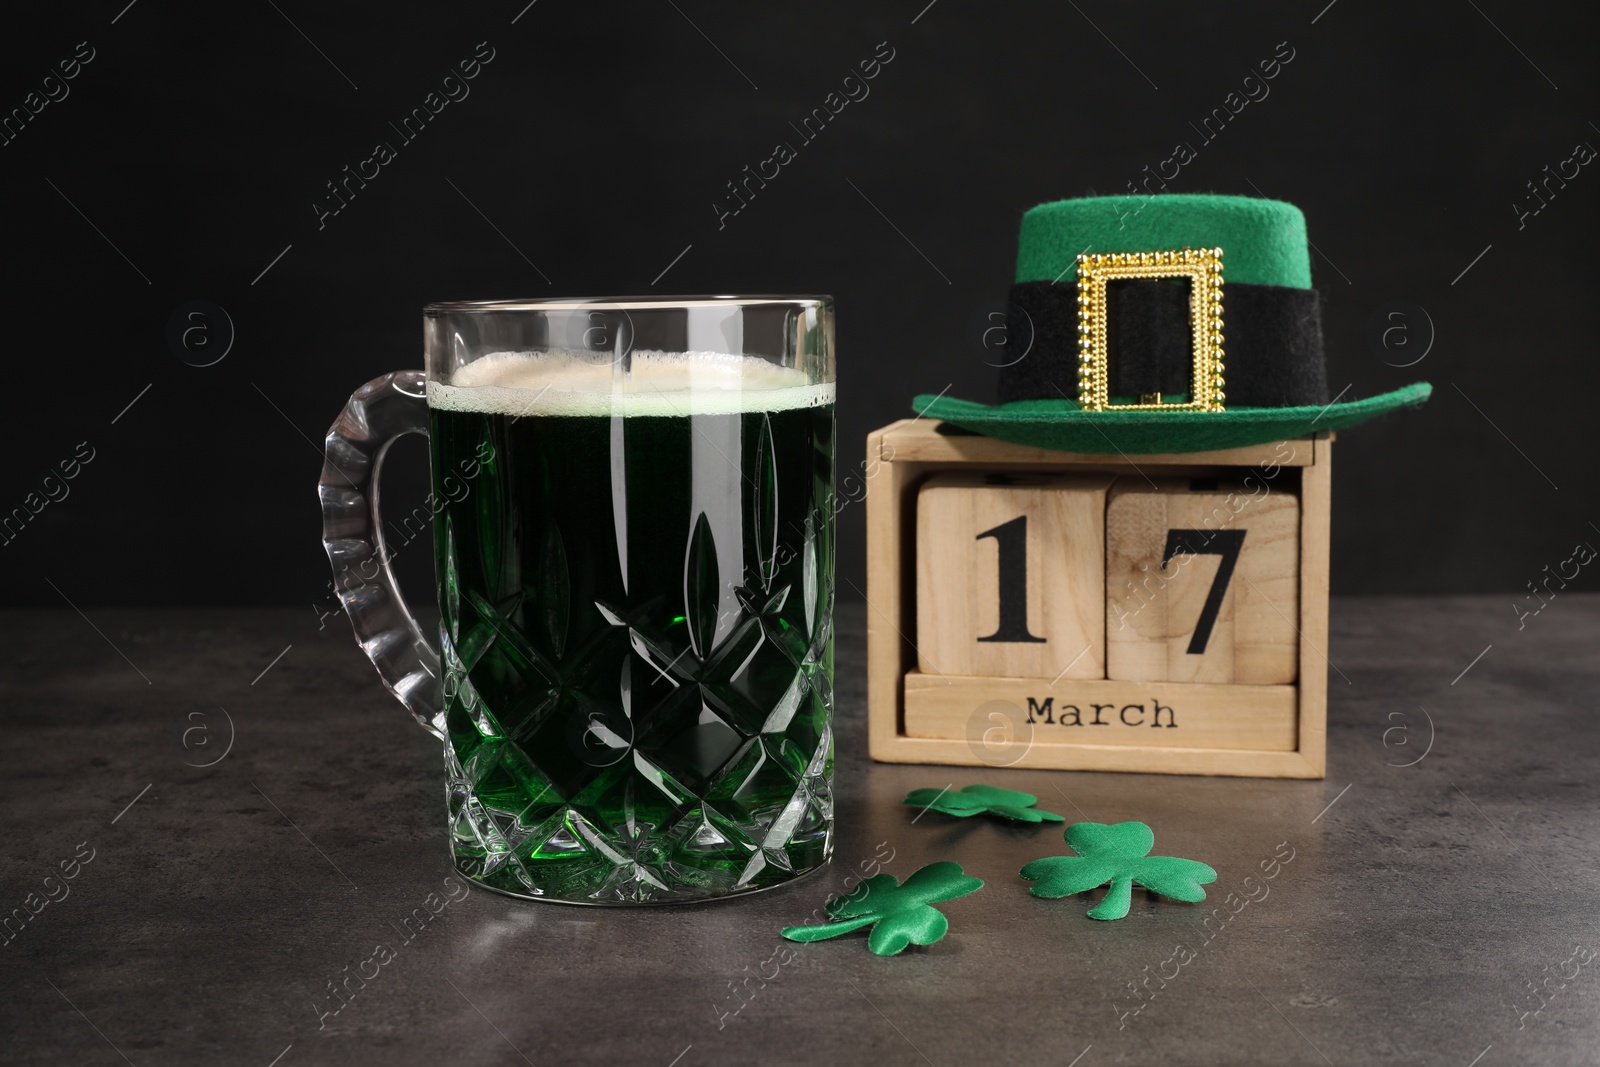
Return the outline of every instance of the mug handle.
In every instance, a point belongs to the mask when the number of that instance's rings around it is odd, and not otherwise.
[[[441,739],[446,735],[439,652],[426,638],[397,586],[385,541],[379,509],[379,477],[389,446],[406,433],[429,434],[424,371],[398,371],[373,380],[356,391],[328,432],[319,489],[323,519],[323,543],[334,571],[334,588],[352,624],[357,639],[391,693],[405,705],[422,726]]]

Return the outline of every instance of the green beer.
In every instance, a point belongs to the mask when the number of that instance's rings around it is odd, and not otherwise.
[[[748,356],[632,352],[625,368],[575,355],[488,355],[427,386],[437,514],[435,526],[450,823],[455,865],[475,881],[519,895],[598,904],[699,899],[775,886],[825,862],[831,845],[834,386],[809,382],[800,371]]]

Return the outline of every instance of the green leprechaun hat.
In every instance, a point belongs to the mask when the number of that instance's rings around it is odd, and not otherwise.
[[[998,405],[923,394],[912,401],[916,412],[972,432],[1035,447],[1086,453],[1179,453],[1238,447],[1351,426],[1386,412],[1424,403],[1432,387],[1423,381],[1373,398],[1329,403],[1321,330],[1320,296],[1311,286],[1306,226],[1301,210],[1284,202],[1235,196],[1163,194],[1072,199],[1038,205],[1023,217],[1008,317],[1008,351],[1019,352],[1001,370]]]

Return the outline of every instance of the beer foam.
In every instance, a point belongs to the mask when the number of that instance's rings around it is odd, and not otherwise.
[[[834,383],[808,384],[804,372],[758,358],[718,353],[641,350],[632,352],[629,374],[617,374],[612,364],[593,361],[593,357],[565,352],[493,352],[456,370],[448,384],[429,379],[426,385],[428,405],[442,410],[520,416],[658,416],[755,413],[821,406],[835,402]]]

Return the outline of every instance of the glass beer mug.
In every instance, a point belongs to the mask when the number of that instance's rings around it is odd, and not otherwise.
[[[456,869],[482,886],[517,896],[594,905],[702,900],[770,888],[820,867],[831,853],[835,385],[833,311],[830,297],[718,297],[437,303],[424,308],[425,372],[397,371],[361,387],[329,431],[320,486],[326,547],[354,633],[388,688],[443,745],[449,837]],[[431,642],[400,596],[386,553],[377,480],[389,443],[410,431],[429,435],[439,635]]]

